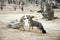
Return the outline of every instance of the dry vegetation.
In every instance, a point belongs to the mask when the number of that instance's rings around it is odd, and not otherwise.
[[[14,11],[12,7],[12,4],[10,7],[7,3],[7,7],[6,5],[3,10],[0,10],[0,40],[60,40],[60,9],[54,9],[55,13],[54,12],[55,17],[58,17],[58,19],[50,20],[52,21],[47,21],[44,19],[42,19],[42,15],[40,13],[36,13],[38,12],[36,11],[40,9],[39,5],[38,7],[36,6],[31,6],[31,5],[28,7],[24,7],[24,11],[21,11],[18,7],[18,9]],[[11,29],[7,28],[7,24],[11,21],[13,21],[17,19],[20,20],[21,16],[26,15],[24,14],[33,15],[37,18],[34,18],[34,20],[36,20],[42,23],[47,32],[46,34],[42,34],[42,32],[38,30],[38,29],[34,27],[34,29],[29,32],[30,31],[23,31],[16,29]],[[29,11],[32,10],[32,12]]]

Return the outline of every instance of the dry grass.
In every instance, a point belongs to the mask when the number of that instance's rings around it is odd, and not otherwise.
[[[5,6],[7,7],[3,10],[1,11],[0,9],[0,40],[60,40],[60,13],[59,15],[60,12],[55,12],[55,16],[59,17],[57,18],[59,19],[50,20],[52,21],[47,21],[42,19],[42,15],[41,14],[36,12],[38,9],[39,11],[39,7],[36,7],[36,5],[33,9],[33,7],[28,8],[30,7],[25,8],[27,7],[25,7],[23,12],[19,9],[15,10],[15,11],[11,8],[10,7],[7,9],[8,6]],[[7,28],[7,24],[11,21],[14,21],[16,19],[20,20],[21,16],[26,15],[24,14],[30,15],[34,15],[36,18],[33,19],[36,20],[42,23],[47,32],[46,34],[41,34],[43,33],[36,28],[35,26],[34,29],[30,31],[26,30],[28,31],[24,31],[16,29],[11,29]],[[33,11],[32,12],[28,11],[32,9]],[[55,11],[56,11],[56,10],[55,9]],[[27,27],[27,29],[28,29],[28,28]]]

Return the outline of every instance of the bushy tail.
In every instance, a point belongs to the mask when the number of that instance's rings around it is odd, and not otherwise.
[[[45,31],[43,27],[41,28],[42,32],[42,33],[46,33],[46,29]]]

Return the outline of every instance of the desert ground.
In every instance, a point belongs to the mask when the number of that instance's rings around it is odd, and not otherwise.
[[[41,18],[44,17],[40,14],[42,13],[37,13],[38,10],[40,10],[40,6],[33,6],[31,5],[24,7],[24,11],[20,11],[22,10],[17,7],[17,10],[13,10],[13,4],[7,5],[9,4],[5,4],[8,6],[4,6],[4,9],[2,10],[0,10],[0,40],[60,40],[60,9],[54,9],[54,16],[58,18],[56,19],[54,19],[50,21],[46,21],[46,20]],[[15,21],[17,18],[18,22],[23,15],[24,15],[28,14],[26,15],[32,15],[36,17],[32,20],[35,20],[41,22],[43,24],[44,28],[47,32],[48,33],[44,34],[39,30],[38,30],[35,26],[33,30],[27,31],[29,30],[24,31],[16,29],[11,29],[7,27],[8,23],[12,21]],[[30,11],[31,10],[33,11]]]

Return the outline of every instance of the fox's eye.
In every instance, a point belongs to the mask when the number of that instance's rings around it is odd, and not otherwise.
[[[28,17],[27,19],[29,19]]]

